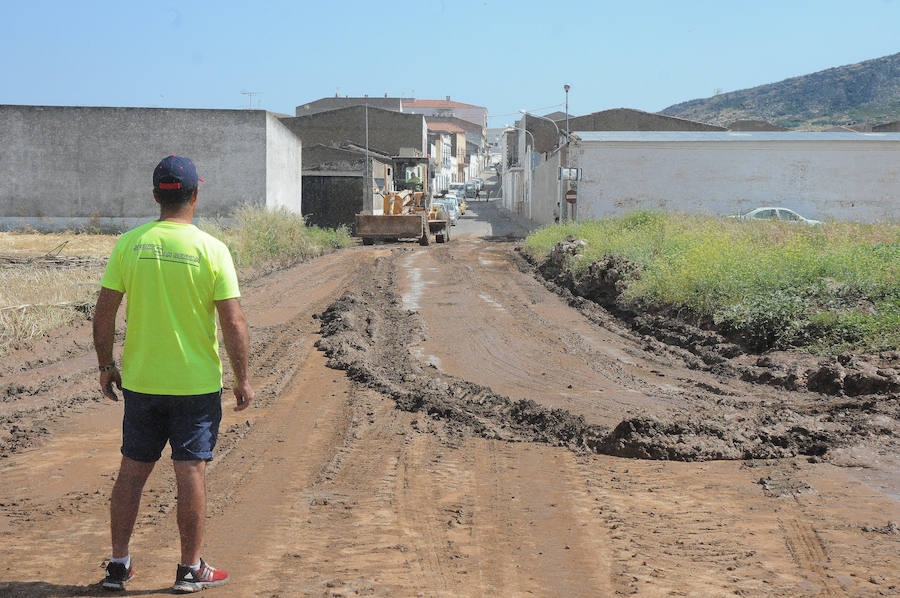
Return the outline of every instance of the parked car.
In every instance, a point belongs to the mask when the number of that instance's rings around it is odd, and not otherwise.
[[[463,197],[465,194],[465,188],[466,184],[462,182],[453,182],[449,184],[448,192],[457,192],[459,197]]]
[[[467,205],[463,198],[456,192],[447,192],[444,197],[450,197],[455,199],[459,208],[460,216],[464,215],[466,213]]]
[[[820,222],[822,221],[807,219],[791,209],[780,207],[760,207],[749,211],[745,213],[736,215],[731,217],[743,220],[775,220],[779,221],[801,223],[812,226],[823,224]]]
[[[447,212],[450,217],[451,226],[455,226],[457,224],[460,214],[460,209],[456,196],[448,193],[445,197],[435,200],[434,203],[442,206]]]
[[[477,183],[473,181],[470,181],[465,184],[465,198],[476,198],[478,193],[478,188]]]

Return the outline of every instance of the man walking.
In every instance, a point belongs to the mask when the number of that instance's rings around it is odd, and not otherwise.
[[[103,276],[93,324],[94,343],[98,358],[102,392],[116,402],[115,384],[124,395],[122,458],[119,473],[112,492],[110,509],[112,554],[103,583],[105,589],[122,590],[134,574],[129,545],[144,485],[168,441],[170,445],[177,485],[177,521],[181,542],[181,553],[173,589],[178,592],[192,592],[227,582],[227,572],[210,567],[200,556],[206,511],[205,476],[207,462],[212,459],[221,417],[222,367],[218,352],[216,311],[234,374],[235,411],[247,408],[255,396],[248,379],[248,335],[246,323],[237,299],[240,295],[233,262],[225,245],[192,225],[200,181],[193,163],[185,157],[172,155],[162,160],[153,172],[153,195],[160,208],[160,218],[122,234],[112,253]],[[113,358],[116,313],[125,294],[127,326],[121,374]]]

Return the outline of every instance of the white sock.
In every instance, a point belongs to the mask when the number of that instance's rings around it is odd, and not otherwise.
[[[201,566],[201,562],[199,561],[194,565],[185,565],[191,568],[194,572],[198,572]]]
[[[130,554],[124,557],[110,558],[110,562],[124,564],[126,571],[130,566]]]

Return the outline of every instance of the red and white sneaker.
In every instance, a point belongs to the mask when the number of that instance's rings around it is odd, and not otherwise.
[[[199,591],[208,587],[212,587],[222,585],[228,581],[228,575],[226,571],[216,569],[210,566],[201,558],[199,570],[195,572],[191,567],[179,564],[177,569],[176,580],[173,586],[173,590],[178,593],[190,593]]]

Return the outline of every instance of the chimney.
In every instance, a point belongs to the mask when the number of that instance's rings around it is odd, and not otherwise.
[[[340,96],[338,94],[336,91],[335,96],[336,98]]]
[[[446,102],[449,103],[450,103],[451,99],[451,97],[452,96],[448,95],[446,97]]]
[[[364,97],[367,98],[368,98],[368,94],[364,94]]]
[[[384,93],[384,98],[387,98],[388,96],[387,92]]]

